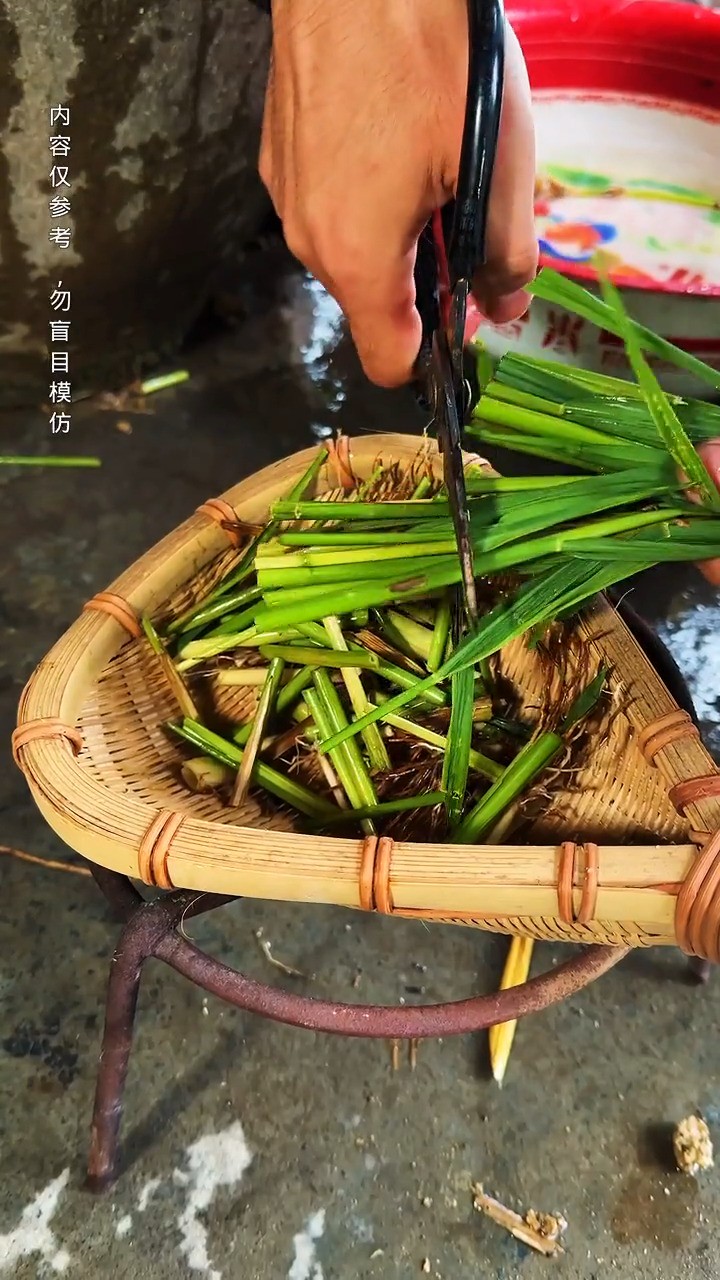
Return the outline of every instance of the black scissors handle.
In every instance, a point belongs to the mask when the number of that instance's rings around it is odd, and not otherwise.
[[[486,261],[486,239],[489,198],[500,124],[504,70],[505,22],[503,0],[467,0],[469,41],[467,97],[456,194],[441,212],[447,255],[450,289],[454,291],[460,281],[466,281],[467,292],[475,272]],[[440,323],[438,266],[431,223],[427,224],[419,240],[415,270],[416,304],[422,323],[422,341],[419,359],[419,372],[427,368],[434,334]]]
[[[448,258],[451,290],[462,279],[471,281],[473,274],[486,261],[486,237],[489,199],[500,125],[504,76],[505,24],[503,0],[468,0],[469,44],[467,100],[456,195],[451,207],[451,227],[448,242]]]

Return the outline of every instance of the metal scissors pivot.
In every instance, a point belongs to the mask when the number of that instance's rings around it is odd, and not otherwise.
[[[464,340],[468,297],[475,272],[486,260],[486,227],[491,182],[499,131],[504,69],[504,13],[502,0],[468,0],[469,44],[467,101],[455,200],[434,215],[420,238],[415,272],[416,298],[423,326],[423,338],[417,371],[424,382],[426,403],[433,412],[462,571],[463,598],[468,623],[474,627],[478,617],[470,523],[462,455],[463,428],[470,405],[463,373]]]

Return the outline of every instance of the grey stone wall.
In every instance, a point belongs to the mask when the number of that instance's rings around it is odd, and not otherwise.
[[[59,279],[71,293],[70,361],[74,391],[118,385],[135,373],[141,360],[169,352],[188,329],[217,282],[230,280],[244,240],[257,226],[267,206],[255,169],[270,35],[269,21],[247,0],[56,0],[0,0],[0,405],[47,399],[49,326],[51,294]],[[50,242],[50,227],[70,226],[73,235],[67,249]],[[50,125],[49,108],[60,103],[70,108],[69,126]],[[70,136],[69,155],[52,157],[49,138],[57,134]],[[68,196],[71,215],[52,218],[50,197]],[[51,185],[51,166],[67,166],[70,188]]]

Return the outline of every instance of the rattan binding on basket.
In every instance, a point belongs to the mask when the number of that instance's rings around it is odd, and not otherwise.
[[[708,799],[720,797],[720,773],[701,776],[684,781],[672,787],[668,793],[671,801],[680,814],[684,814],[688,807]]]
[[[78,729],[63,723],[60,719],[52,717],[46,717],[27,721],[21,724],[14,730],[11,738],[13,758],[19,769],[23,770],[20,752],[26,747],[34,742],[51,739],[61,739],[67,741],[75,755],[79,753],[83,745],[82,735]]]
[[[196,514],[205,515],[219,525],[225,532],[231,545],[236,548],[240,545],[241,537],[237,524],[237,514],[231,505],[224,498],[211,498],[196,509]]]
[[[366,911],[371,911],[375,910],[374,889],[374,875],[375,861],[378,839],[377,835],[368,835],[362,843],[360,853],[359,886],[359,906]]]
[[[568,841],[561,844],[559,857],[557,889],[559,918],[566,924],[588,924],[595,918],[597,902],[599,881],[599,850],[597,844],[590,842],[581,845]],[[581,898],[577,913],[574,906],[574,892],[578,875],[578,866],[581,854],[584,861],[581,884]]]
[[[359,878],[359,902],[362,909],[383,914],[393,914],[393,905],[389,882],[392,857],[395,842],[391,837],[371,835],[366,837],[361,846]]]
[[[83,605],[83,611],[104,613],[112,618],[117,622],[134,638],[139,638],[143,632],[135,611],[121,596],[109,591],[98,593]]]
[[[660,717],[645,727],[637,736],[637,744],[642,754],[648,763],[653,763],[656,755],[668,746],[689,736],[700,738],[699,730],[686,711],[679,709]]]
[[[711,836],[689,872],[678,894],[675,915],[675,931],[678,944],[685,952],[707,959],[715,963],[720,963],[720,831]]]
[[[184,820],[185,815],[176,811],[164,809],[159,812],[146,831],[138,849],[138,866],[139,878],[146,884],[163,889],[173,889],[174,886],[168,872],[167,864],[171,843]]]
[[[373,880],[373,891],[376,910],[382,914],[393,914],[394,907],[390,885],[390,871],[395,841],[390,837],[384,836],[379,838],[376,851]]]

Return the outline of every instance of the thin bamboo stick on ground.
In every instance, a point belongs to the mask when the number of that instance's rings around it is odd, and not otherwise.
[[[481,1184],[473,1184],[471,1189],[473,1196],[473,1206],[511,1234],[525,1245],[546,1256],[554,1256],[564,1252],[560,1242],[561,1237],[567,1225],[562,1217],[552,1214],[541,1214],[531,1209],[525,1218],[485,1193]]]
[[[71,873],[87,877],[92,874],[89,868],[69,862],[44,858],[10,846],[0,845],[0,855],[7,855],[17,860],[48,869]]]
[[[512,939],[499,990],[503,991],[519,985],[527,980],[534,947],[533,939],[525,937],[516,937]],[[503,1083],[517,1024],[517,1019],[497,1024],[489,1028],[489,1045],[491,1068],[494,1079],[499,1085]]]

